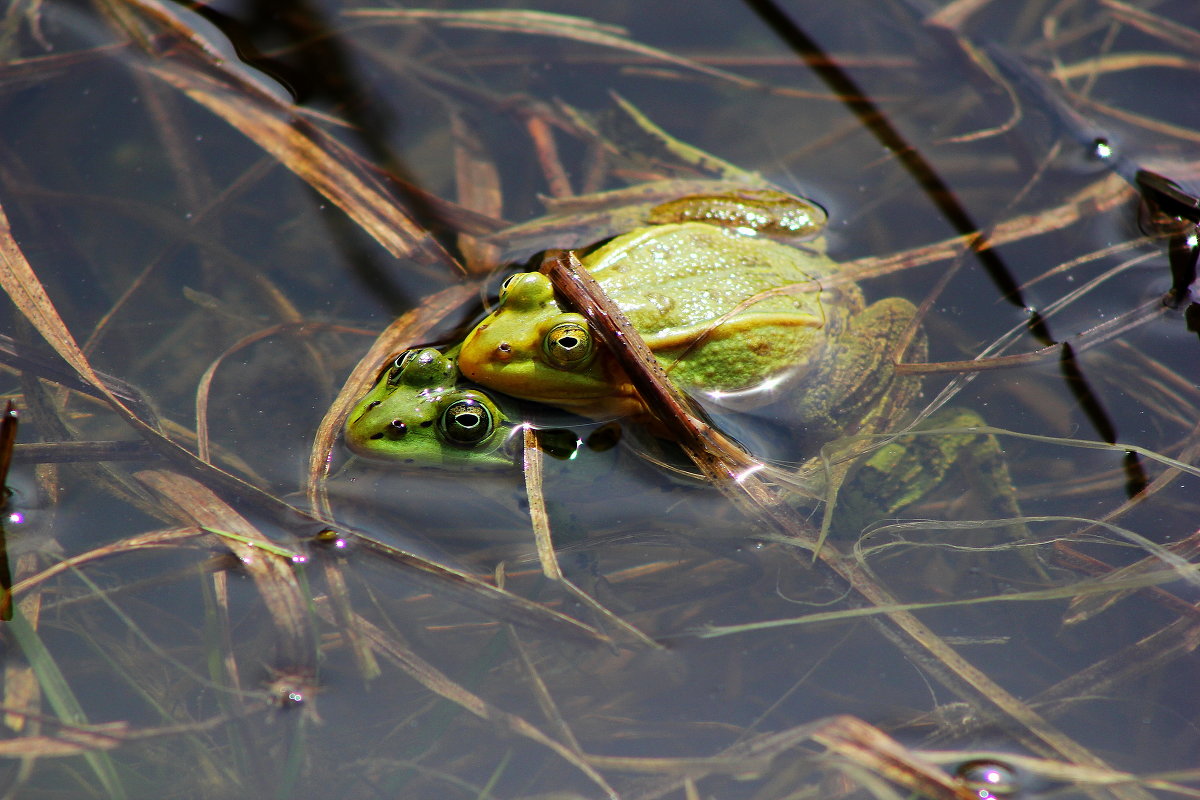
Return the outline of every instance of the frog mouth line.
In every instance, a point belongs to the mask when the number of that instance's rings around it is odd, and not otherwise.
[[[577,372],[559,368],[530,358],[511,361],[494,361],[482,367],[460,361],[460,369],[465,377],[474,382],[486,385],[493,389],[522,399],[559,402],[565,405],[576,399],[591,400],[612,395],[612,385],[606,381],[584,376]],[[550,369],[563,376],[566,385],[558,387],[546,386],[545,377]],[[537,396],[533,397],[521,390],[528,385],[536,385],[538,389]]]

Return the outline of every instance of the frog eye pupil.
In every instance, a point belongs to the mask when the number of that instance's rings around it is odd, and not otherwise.
[[[546,357],[553,365],[564,368],[583,368],[589,363],[594,353],[591,335],[585,326],[573,322],[557,325],[549,332],[544,340],[543,347]]]
[[[468,398],[454,402],[446,408],[439,421],[439,430],[450,443],[469,446],[477,444],[488,438],[495,428],[492,415],[488,408],[474,399]]]

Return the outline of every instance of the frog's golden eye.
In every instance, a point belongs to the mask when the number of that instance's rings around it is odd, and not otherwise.
[[[474,446],[486,440],[493,432],[495,423],[490,410],[476,399],[467,398],[454,401],[444,409],[438,421],[439,432],[451,443],[464,446]]]
[[[551,365],[565,369],[576,369],[586,367],[590,362],[594,354],[594,347],[591,334],[586,325],[574,322],[565,322],[557,325],[548,332],[543,341],[543,352]]]

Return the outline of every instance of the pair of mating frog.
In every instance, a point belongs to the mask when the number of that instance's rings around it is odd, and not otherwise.
[[[618,236],[584,256],[583,263],[607,294],[626,314],[679,388],[715,405],[743,410],[771,404],[799,435],[807,459],[822,445],[844,435],[883,431],[905,413],[920,388],[918,378],[895,374],[896,346],[912,330],[916,309],[908,300],[891,297],[867,306],[858,285],[842,276],[843,268],[826,255],[822,238],[825,212],[809,202],[767,189],[682,198],[651,210],[647,225]],[[648,412],[626,376],[581,315],[561,303],[545,275],[535,272],[511,275],[501,287],[498,308],[446,353],[430,348],[410,350],[395,359],[347,418],[344,440],[360,456],[421,466],[487,469],[514,463],[506,444],[519,422],[510,397],[534,401],[593,418],[649,418]],[[918,329],[907,349],[907,359],[924,358],[925,339]]]

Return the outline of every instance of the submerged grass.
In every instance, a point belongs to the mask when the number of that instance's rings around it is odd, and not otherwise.
[[[945,608],[1004,603],[1040,602],[1080,598],[1098,594],[1104,595],[1176,582],[1182,578],[1194,581],[1197,567],[1193,566],[1182,572],[1178,568],[1145,573],[1119,580],[1078,581],[1066,586],[1040,590],[1007,592],[1003,594],[941,601],[926,601],[846,609],[808,614],[792,618],[745,623],[737,625],[707,627],[695,633],[702,638],[714,638],[775,628],[833,622],[844,622],[866,617]],[[970,522],[969,528],[976,530],[982,527],[998,527],[1008,524],[1010,520]],[[1044,519],[1026,518],[1025,522],[1056,521],[1089,522],[1085,520]],[[918,523],[923,528],[943,526]]]
[[[39,683],[44,696],[63,724],[84,729],[88,728],[88,720],[73,690],[35,629],[27,621],[18,604],[13,610],[13,616],[8,626]],[[101,741],[110,748],[119,742],[112,739],[101,739],[88,745],[82,745],[83,757],[108,797],[122,799],[128,796],[111,756],[99,747]],[[35,758],[39,755],[36,743],[28,743],[30,748],[26,752]]]

